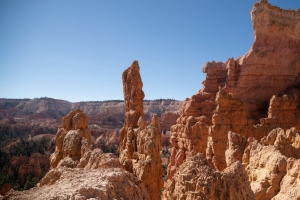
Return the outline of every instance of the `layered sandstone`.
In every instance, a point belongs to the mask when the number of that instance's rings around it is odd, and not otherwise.
[[[237,59],[230,58],[227,62],[210,62],[205,65],[203,70],[207,75],[202,88],[199,92],[184,102],[176,125],[171,127],[172,136],[170,141],[173,146],[168,172],[170,179],[185,159],[194,155],[199,152],[205,154],[211,167],[222,171],[233,162],[237,160],[241,161],[241,153],[244,149],[244,141],[251,136],[260,140],[272,130],[278,127],[285,129],[292,127],[300,128],[300,114],[299,110],[300,104],[300,94],[295,82],[297,73],[300,72],[300,48],[300,11],[284,10],[269,4],[266,0],[255,4],[251,13],[255,36],[255,41],[248,53]],[[239,146],[239,153],[235,153],[235,149],[230,148],[226,145],[230,142],[227,136],[229,132],[240,134],[244,138],[239,141],[232,141],[233,143],[237,142]]]
[[[126,108],[124,127],[121,129],[120,138],[120,162],[127,171],[131,172],[141,180],[145,186],[151,199],[155,200],[160,198],[160,191],[163,185],[162,174],[162,163],[160,155],[161,145],[161,130],[159,121],[157,116],[153,115],[150,125],[146,126],[143,105],[144,93],[142,89],[143,84],[139,73],[140,69],[137,61],[134,61],[130,67],[124,71],[122,76],[124,97]]]
[[[270,100],[273,95],[282,95],[286,93],[287,89],[294,86],[296,73],[300,70],[299,66],[300,42],[300,12],[291,10],[283,10],[277,7],[271,5],[266,1],[254,4],[251,14],[255,37],[255,41],[249,52],[235,61],[235,67],[230,67],[228,71],[228,79],[226,82],[226,91],[236,94],[245,104],[247,111],[252,118],[257,119],[261,118],[261,109],[265,109]],[[238,72],[238,81],[234,78]],[[236,85],[234,86],[235,81]]]
[[[293,125],[297,126],[298,130],[300,128],[299,123],[300,125],[300,121],[298,116],[300,116],[299,104],[300,90],[293,88],[294,89],[288,91],[287,94],[286,94],[282,96],[278,96],[274,95],[270,100],[270,102],[268,112],[268,116],[267,118],[263,118],[260,120],[261,124],[277,124],[282,127],[283,126],[285,127]]]

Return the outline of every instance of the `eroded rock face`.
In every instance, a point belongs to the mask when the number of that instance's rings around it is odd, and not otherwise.
[[[123,72],[122,76],[123,86],[123,90],[125,105],[125,112],[126,110],[125,117],[125,126],[130,127],[137,128],[138,126],[137,122],[142,115],[144,118],[143,101],[144,97],[144,93],[142,89],[143,85],[139,71],[140,71],[140,69],[137,61],[134,61],[130,67]]]
[[[255,195],[257,200],[270,199],[296,199],[300,198],[299,186],[300,160],[300,154],[299,156],[300,149],[299,142],[300,136],[299,132],[294,128],[284,131],[283,129],[279,128],[273,130],[259,142],[256,140],[249,143],[243,156],[243,163],[248,174],[251,185],[251,188]]]
[[[93,149],[91,144],[92,144],[91,138],[90,131],[88,127],[88,118],[79,108],[77,110],[70,112],[67,116],[63,118],[61,127],[59,127],[56,136],[56,148],[54,153],[50,156],[51,169],[63,167],[74,168],[79,168],[92,169],[112,167],[118,168],[121,167],[117,157],[112,154],[106,154],[100,149]]]
[[[230,131],[229,133],[228,131],[228,141],[227,148],[225,152],[226,163],[228,167],[229,166],[237,161],[243,160],[242,159],[245,147],[247,143],[247,138],[245,137]]]
[[[161,128],[163,132],[170,131],[170,127],[175,124],[176,124],[176,121],[179,117],[180,116],[178,112],[164,112],[166,113],[162,114],[161,119]]]
[[[50,164],[49,159],[47,155],[42,155],[38,153],[34,153],[36,154],[32,154],[28,159],[26,156],[13,157],[10,161],[8,167],[8,171],[10,175],[12,175],[16,172],[19,176],[19,181],[24,182],[27,175],[31,175],[32,177],[36,177],[41,180],[42,175],[42,171],[48,171],[50,167]]]
[[[281,181],[280,190],[273,198],[275,200],[284,200],[295,199],[300,198],[300,189],[299,191],[300,179],[299,175],[300,167],[300,160],[298,159],[289,158],[288,160],[287,158],[287,172]]]
[[[88,117],[79,109],[76,110],[71,112],[63,118],[61,127],[59,127],[56,136],[56,147],[55,151],[50,158],[51,168],[54,168],[62,166],[71,167],[76,167],[82,155],[81,150],[82,142],[86,141],[90,146],[92,143],[90,131],[88,127]]]
[[[160,191],[163,185],[162,174],[162,163],[160,155],[161,143],[161,132],[160,123],[157,116],[153,115],[150,125],[146,126],[143,108],[143,103],[144,93],[142,90],[142,83],[139,71],[139,66],[137,61],[134,61],[130,68],[124,71],[122,76],[123,80],[123,89],[126,108],[124,127],[121,129],[120,140],[120,162],[126,170],[133,173],[142,181],[146,188],[151,199],[155,200],[160,198]]]
[[[8,164],[9,168],[8,171],[10,175],[13,175],[14,172],[17,171],[18,168],[20,168],[20,166],[28,164],[28,158],[26,156],[22,156],[22,155],[18,157],[15,157],[17,156],[12,157],[10,161],[9,162],[9,166]]]
[[[167,199],[197,199],[218,200],[239,199],[243,199],[247,200],[254,199],[254,195],[251,190],[247,175],[242,165],[238,162],[233,163],[232,165],[224,170],[224,172],[219,172],[213,169],[208,166],[208,162],[203,154],[198,153],[195,156],[188,158],[186,162],[182,164],[178,170],[175,174],[166,192]]]
[[[241,161],[241,157],[244,147],[233,149],[228,148],[228,132],[236,133],[246,138],[253,137],[259,141],[273,129],[280,127],[285,130],[294,127],[300,130],[300,94],[295,82],[297,73],[300,72],[300,34],[300,11],[283,10],[270,4],[266,1],[261,1],[255,4],[251,13],[255,36],[255,41],[248,53],[235,60],[231,57],[226,63],[216,62],[209,62],[202,69],[207,75],[201,90],[183,103],[179,119],[175,125],[170,128],[172,133],[170,141],[173,147],[170,163],[168,167],[168,176],[171,180],[178,167],[188,158],[199,152],[205,154],[211,167],[222,171],[235,160]],[[237,154],[230,157],[230,153]]]
[[[239,69],[239,74],[237,83],[235,87],[226,83],[226,91],[236,94],[246,105],[246,110],[253,113],[251,117],[258,119],[261,118],[260,109],[264,109],[266,104],[268,103],[273,95],[281,95],[285,94],[287,89],[295,84],[295,74],[300,71],[299,64],[299,55],[300,51],[299,47],[300,43],[300,15],[299,11],[287,10],[283,10],[266,2],[261,2],[254,4],[251,14],[255,37],[255,41],[249,52],[237,60],[237,62],[240,67],[228,72],[228,77],[233,77],[230,72],[234,73]],[[234,82],[234,78],[225,82]]]
[[[260,120],[261,124],[275,124],[281,127],[284,126],[292,124],[297,125],[297,128],[299,128],[300,121],[299,120],[300,111],[299,108],[299,104],[300,90],[293,88],[293,90],[286,92],[292,94],[290,95],[285,94],[284,96],[279,96],[273,95],[271,99],[270,100],[270,105],[268,111],[268,116],[267,118],[263,118]]]
[[[251,146],[249,164],[246,168],[247,173],[248,172],[251,184],[251,189],[255,194],[257,199],[271,199],[280,189],[280,181],[285,174],[286,167],[287,163],[285,157],[273,146],[262,146],[258,143],[255,143]]]

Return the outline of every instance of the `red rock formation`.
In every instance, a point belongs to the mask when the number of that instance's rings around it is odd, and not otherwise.
[[[204,155],[198,153],[197,155],[188,158],[186,162],[182,164],[174,176],[167,189],[166,194],[167,199],[198,199],[221,200],[228,200],[243,199],[247,200],[254,199],[254,195],[251,190],[247,175],[242,165],[238,162],[234,163],[229,167],[224,170],[224,172],[219,172],[209,167],[206,159]]]
[[[245,147],[247,143],[247,138],[233,132],[228,132],[228,141],[227,148],[225,152],[226,163],[228,167],[229,166],[237,161],[243,160],[242,159]]]
[[[300,120],[298,116],[300,116],[299,102],[300,92],[299,90],[294,89],[292,92],[293,95],[283,95],[282,97],[276,96],[275,95],[271,98],[270,103],[268,114],[268,118],[263,118],[260,120],[261,124],[275,124],[281,126],[290,126],[295,125],[299,130],[300,126]]]
[[[117,157],[112,154],[106,154],[100,149],[93,149],[92,144],[90,132],[88,126],[88,118],[79,108],[77,110],[70,112],[67,116],[63,118],[61,127],[59,127],[56,137],[56,147],[55,152],[51,155],[50,160],[52,169],[64,167],[73,168],[95,169],[112,168],[120,168],[121,166],[119,162]]]
[[[28,162],[28,158],[26,156],[22,156],[22,155],[18,157],[15,156],[10,159],[8,166],[8,171],[10,175],[14,175],[12,174],[22,165],[26,165]]]
[[[228,78],[225,89],[227,91],[235,94],[245,103],[247,112],[252,117],[256,119],[261,118],[260,110],[266,108],[266,106],[273,95],[281,95],[285,93],[287,89],[295,84],[295,74],[300,71],[299,65],[300,43],[300,31],[299,27],[300,13],[292,10],[283,10],[277,7],[271,5],[266,2],[255,3],[251,13],[255,37],[255,41],[249,52],[237,60],[235,65],[241,66],[228,71]],[[234,75],[238,73],[238,81],[234,81]]]
[[[120,162],[126,170],[133,173],[142,181],[146,188],[151,199],[155,200],[160,199],[160,191],[163,185],[162,174],[162,163],[160,155],[161,145],[161,130],[159,121],[156,115],[153,115],[152,120],[150,125],[146,126],[143,108],[143,103],[144,93],[142,90],[142,86],[143,86],[139,72],[139,66],[137,61],[134,61],[130,68],[124,71],[122,76],[123,80],[123,89],[126,108],[124,127],[121,129],[120,140]]]
[[[178,112],[166,112],[162,114],[161,119],[160,125],[163,132],[170,131],[170,127],[175,124],[176,124],[176,121],[179,117],[180,116]]]
[[[296,199],[300,198],[299,185],[300,181],[298,175],[300,171],[300,147],[299,143],[300,139],[300,133],[294,128],[284,131],[281,127],[273,130],[259,142],[256,140],[249,143],[243,156],[243,163],[248,174],[252,190],[255,195],[257,200],[270,199],[279,199],[283,200],[288,199]]]
[[[299,177],[300,167],[300,132],[293,128],[286,130],[279,128],[273,130],[259,142],[253,138],[249,137],[247,141],[245,136],[231,132],[228,133],[228,146],[225,154],[228,167],[221,172],[215,170],[209,167],[209,163],[202,154],[198,154],[192,157],[188,157],[184,163],[180,166],[167,187],[165,194],[167,199],[254,199],[258,200],[273,199],[287,200],[300,198],[299,185],[300,181]],[[242,160],[244,167],[240,164],[238,160]]]
[[[79,109],[69,113],[66,117],[63,118],[61,127],[58,130],[56,137],[56,147],[55,151],[50,158],[51,168],[55,168],[58,166],[76,167],[81,157],[81,144],[85,139],[90,146],[92,143],[90,132],[88,125],[88,117]]]
[[[27,163],[22,165],[20,165],[18,173],[19,179],[23,182],[24,175],[31,175],[32,177],[36,177],[40,180],[42,177],[42,173],[43,171],[46,172],[48,171],[50,166],[49,157],[46,155],[42,155],[38,153],[35,153],[37,154],[33,154],[30,158],[29,156]]]
[[[34,163],[39,163],[40,167],[46,171],[48,171],[50,167],[49,157],[46,155],[42,155],[38,153],[35,153],[34,155],[33,153],[29,159],[29,163],[33,162]]]
[[[4,184],[0,192],[0,195],[4,196],[5,195],[12,189],[12,185],[10,184]]]
[[[144,93],[142,89],[143,85],[139,71],[140,69],[137,61],[134,61],[132,65],[127,69],[123,72],[122,77],[123,85],[123,89],[125,104],[125,122],[124,126],[126,127],[130,127],[137,128],[138,126],[137,122],[141,116],[144,117],[143,102],[144,97]]]
[[[38,179],[42,179],[42,174],[43,170],[44,172],[48,171],[50,166],[49,157],[46,155],[42,155],[38,153],[36,153],[27,158],[26,156],[14,157],[11,159],[8,165],[8,171],[10,175],[12,175],[17,172],[20,181],[23,182],[24,174],[26,175],[30,175],[33,177],[37,177]]]
[[[170,140],[173,147],[170,163],[168,169],[168,175],[170,179],[185,159],[194,155],[199,152],[205,154],[211,167],[219,170],[223,170],[234,161],[241,160],[241,152],[244,147],[233,148],[236,141],[240,146],[245,142],[231,140],[231,148],[226,145],[230,143],[228,139],[228,132],[240,134],[241,138],[255,137],[258,141],[268,134],[273,129],[279,127],[286,129],[293,127],[300,128],[300,96],[299,89],[295,87],[295,78],[300,69],[300,21],[300,11],[284,10],[269,4],[266,0],[255,4],[251,13],[255,35],[255,41],[249,52],[235,61],[232,57],[225,63],[210,62],[205,65],[202,71],[207,74],[206,79],[203,83],[204,87],[197,94],[186,100],[183,104],[177,124],[171,127],[172,135]]]
[[[27,174],[25,175],[29,174],[33,176],[33,177],[37,177],[39,179],[41,178],[42,170],[39,164],[40,163],[35,163],[32,159],[31,162],[30,162],[26,165],[21,165],[19,169],[19,175],[18,173],[19,179],[22,181],[20,182],[24,182],[24,175]]]

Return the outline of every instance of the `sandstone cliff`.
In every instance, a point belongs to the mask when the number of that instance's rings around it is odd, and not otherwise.
[[[124,126],[121,130],[120,137],[120,162],[127,171],[131,172],[139,178],[144,184],[151,199],[155,200],[160,199],[160,191],[163,185],[162,174],[162,163],[160,155],[161,145],[161,130],[159,121],[156,115],[153,115],[150,125],[146,126],[144,112],[143,103],[144,93],[142,89],[143,84],[139,73],[140,69],[137,61],[134,61],[130,67],[124,71],[122,75],[123,85],[123,90],[126,109]]]
[[[194,152],[208,153],[210,162],[218,169],[223,169],[226,167],[224,153],[226,149],[227,139],[226,131],[233,131],[241,134],[245,136],[255,136],[259,139],[268,134],[272,129],[277,127],[288,128],[292,126],[299,128],[299,90],[294,87],[295,83],[296,73],[300,71],[299,48],[300,44],[299,29],[300,12],[290,10],[286,11],[273,6],[266,2],[260,2],[255,4],[251,14],[255,33],[255,41],[249,52],[236,60],[231,58],[225,63],[218,62],[207,63],[202,70],[207,74],[206,79],[203,83],[204,87],[197,94],[186,100],[183,104],[180,117],[177,121],[177,124],[171,128],[173,133],[171,141],[176,148],[174,152],[177,158],[188,156]],[[182,164],[179,158],[178,164],[170,164],[170,170],[176,166]],[[221,151],[217,148],[223,148]]]
[[[173,177],[185,162],[198,153],[205,154],[209,167],[223,172],[237,161],[242,162],[243,155],[250,138],[260,141],[267,136],[274,129],[279,127],[286,130],[293,126],[300,131],[300,91],[298,87],[299,79],[296,74],[300,72],[300,11],[284,10],[269,4],[266,0],[254,4],[251,14],[255,36],[255,41],[248,53],[237,59],[230,58],[227,62],[209,62],[202,69],[207,75],[201,90],[183,103],[176,125],[171,127],[172,134],[170,140],[173,147],[170,163],[168,167],[168,178],[173,181]],[[288,186],[282,186],[280,180],[288,170],[284,168],[285,172],[276,178],[270,178],[269,183],[272,187],[258,181],[261,186],[255,183],[251,183],[251,187],[257,199],[272,199],[278,193],[281,198],[288,193]],[[276,150],[279,154],[284,145],[275,145]],[[287,157],[291,160],[298,158],[290,153]],[[258,179],[267,180],[258,175],[250,181]],[[249,177],[253,172],[249,166],[247,170]],[[285,139],[281,139],[285,145],[290,143]],[[179,199],[178,194],[174,194],[174,199]]]

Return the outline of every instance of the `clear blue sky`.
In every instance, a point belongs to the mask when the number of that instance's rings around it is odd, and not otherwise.
[[[202,87],[202,81],[206,78],[201,69],[207,61],[225,61],[231,57],[238,58],[249,50],[254,39],[250,13],[255,0],[105,0],[0,0],[0,98],[32,98],[45,96],[74,102],[81,101],[90,101],[114,99],[123,99],[122,82],[121,77],[122,73],[135,60],[139,61],[146,99],[170,98],[182,100],[198,92]],[[287,9],[300,9],[300,0],[268,0],[272,4]]]

